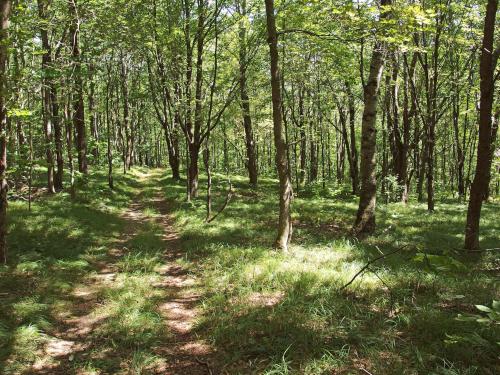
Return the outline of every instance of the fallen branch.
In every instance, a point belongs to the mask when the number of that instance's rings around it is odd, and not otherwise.
[[[28,198],[25,197],[21,195],[17,195],[13,194],[11,195],[9,195],[8,198],[9,201],[28,201]]]
[[[206,367],[207,371],[209,375],[213,375],[213,371],[212,371],[208,362],[204,361],[197,357],[195,357],[196,362],[197,362],[201,365],[205,367]]]
[[[229,180],[229,189],[227,194],[226,199],[223,205],[217,213],[210,218],[205,221],[208,223],[209,223],[216,219],[218,215],[219,216],[222,213],[229,203],[231,199],[233,194],[233,190],[231,182]]]
[[[500,251],[500,248],[496,248],[480,249],[472,250],[460,248],[457,248],[453,250],[464,252],[469,252],[478,253],[487,252]]]
[[[370,265],[379,260],[385,258],[398,252],[409,246],[405,245],[395,250],[377,257],[371,260],[359,271],[355,274],[349,282],[339,289],[339,291],[341,291],[346,288],[354,282],[356,278],[366,270],[368,269]]]

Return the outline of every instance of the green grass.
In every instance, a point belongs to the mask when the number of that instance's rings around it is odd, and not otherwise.
[[[128,175],[116,174],[114,191],[108,190],[106,174],[98,172],[79,182],[76,199],[72,200],[66,191],[51,197],[42,197],[34,201],[32,211],[28,211],[27,202],[11,202],[9,206],[9,266],[0,268],[0,374],[15,374],[29,372],[32,368],[58,369],[65,373],[127,373],[133,368],[133,373],[140,374],[160,361],[155,354],[155,348],[169,335],[157,311],[157,304],[165,298],[161,290],[150,287],[159,278],[155,268],[160,264],[163,247],[158,238],[161,229],[148,222],[135,224],[136,228],[129,228],[123,213],[132,201],[148,196],[141,193],[141,188],[151,189],[147,182],[138,182],[143,171],[137,169]],[[45,354],[46,345],[72,325],[66,321],[80,317],[96,323],[88,335],[72,339],[83,347],[70,357],[51,358]],[[91,279],[98,275],[100,267],[110,261],[116,263],[116,278],[105,287],[93,290]],[[121,249],[126,253],[118,260],[110,259],[109,249]],[[97,295],[98,307],[86,303],[85,294]],[[36,183],[43,187],[43,176],[39,176]],[[124,237],[127,232],[134,232],[130,238]]]
[[[172,203],[186,254],[186,264],[204,280],[207,295],[203,303],[205,314],[197,328],[199,334],[210,340],[217,348],[220,359],[231,373],[301,374],[356,373],[360,367],[375,373],[394,374],[463,374],[498,373],[499,328],[454,320],[458,313],[475,312],[474,304],[483,304],[499,298],[498,279],[487,270],[499,262],[494,253],[488,253],[478,262],[468,262],[458,250],[462,244],[466,204],[439,202],[435,214],[427,213],[425,205],[412,202],[406,206],[399,203],[378,206],[378,233],[362,241],[350,238],[349,232],[357,207],[357,199],[346,194],[344,188],[323,190],[316,186],[302,192],[293,202],[294,236],[289,255],[270,250],[277,222],[276,181],[262,178],[258,189],[248,189],[245,178],[233,178],[236,194],[226,211],[211,224],[204,224],[204,198],[200,197],[190,205],[184,204],[183,187],[165,178],[165,194]],[[489,203],[483,209],[481,244],[485,248],[499,247],[500,224],[496,219],[500,208],[498,203]],[[407,244],[404,251],[375,264],[345,291],[338,291],[369,259]],[[221,206],[224,197],[224,182],[221,175],[217,185],[215,207]],[[427,253],[432,262],[419,262],[416,253]],[[455,262],[458,267],[448,267],[449,262]]]
[[[159,270],[164,261],[163,228],[154,220],[159,214],[151,200],[161,190],[175,220],[184,256],[178,261],[201,281],[201,315],[194,332],[217,349],[211,367],[233,374],[351,374],[364,368],[375,374],[498,374],[499,327],[454,319],[461,313],[476,313],[475,304],[490,305],[493,299],[500,299],[497,269],[499,258],[496,252],[487,252],[480,260],[467,261],[461,251],[466,205],[445,199],[437,203],[436,213],[428,214],[424,204],[378,204],[376,234],[360,241],[348,235],[357,207],[357,199],[332,183],[324,190],[315,185],[303,190],[293,203],[294,234],[289,254],[282,254],[271,249],[277,220],[276,180],[262,177],[258,188],[250,189],[244,177],[232,177],[235,194],[225,211],[213,222],[206,225],[204,196],[185,203],[185,186],[166,177],[168,171],[136,169],[130,175],[115,174],[115,192],[108,191],[105,174],[97,171],[79,183],[77,198],[73,202],[67,192],[37,199],[30,213],[25,202],[11,202],[9,208],[9,266],[0,269],[0,373],[15,374],[28,372],[37,366],[84,374],[150,374],[170,360],[163,351],[172,337],[157,307],[170,298],[168,291],[153,286],[160,282]],[[67,319],[82,317],[94,323],[82,348],[69,357],[52,358],[44,353],[45,346],[68,327]],[[500,242],[499,202],[491,202],[483,207],[481,244],[485,248],[497,248]],[[338,291],[369,259],[406,245],[403,251],[376,263],[344,291]],[[105,264],[113,263],[114,278],[96,290],[88,287]],[[134,200],[142,203],[144,221],[131,223],[122,215]],[[223,176],[214,176],[214,211],[223,204],[226,186]],[[91,293],[99,303],[88,308],[84,293]],[[120,249],[121,256],[112,256],[112,249]],[[43,175],[35,181],[43,187]],[[199,182],[204,195],[204,181]]]

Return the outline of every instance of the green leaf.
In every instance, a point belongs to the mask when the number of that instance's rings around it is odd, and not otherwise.
[[[461,321],[465,322],[470,321],[477,321],[478,318],[480,318],[476,315],[466,315],[458,314],[458,316],[456,318],[457,321]]]
[[[493,311],[492,309],[486,306],[482,305],[475,305],[477,309],[481,311],[486,312],[488,313]]]
[[[486,318],[480,318],[476,320],[479,323],[490,323],[491,321],[490,319]]]

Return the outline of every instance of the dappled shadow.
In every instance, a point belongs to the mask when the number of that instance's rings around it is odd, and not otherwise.
[[[267,180],[257,188],[250,188],[242,178],[233,179],[234,198],[221,216],[211,224],[204,224],[205,197],[201,196],[189,204],[185,202],[185,186],[163,178],[164,191],[176,217],[186,257],[207,282],[203,319],[197,327],[197,334],[215,342],[222,373],[262,373],[265,369],[284,374],[291,367],[301,373],[350,373],[364,369],[380,373],[402,373],[410,367],[424,373],[448,366],[462,368],[488,367],[494,372],[496,331],[479,328],[474,323],[456,322],[457,313],[475,312],[474,303],[490,303],[496,293],[490,277],[476,273],[481,264],[471,264],[454,250],[462,245],[465,214],[464,205],[440,202],[435,213],[428,214],[424,205],[380,204],[377,214],[378,231],[372,236],[359,241],[349,235],[357,207],[357,199],[341,190],[303,191],[293,202],[294,233],[291,254],[284,255],[271,251],[270,246],[275,234],[277,215],[276,182]],[[499,246],[500,223],[494,218],[499,205],[491,203],[483,210],[482,243],[485,247]],[[419,252],[450,256],[464,263],[464,269],[444,269],[413,260]],[[338,289],[371,259],[398,249],[402,251],[374,264],[343,292]],[[220,207],[225,197],[225,183],[221,177],[214,183],[213,207]],[[475,344],[457,337],[475,337]]]
[[[85,190],[78,191],[75,200],[71,200],[68,193],[64,192],[52,197],[41,197],[34,202],[32,212],[28,211],[26,202],[11,203],[9,210],[9,266],[0,270],[0,297],[2,304],[0,315],[1,344],[0,349],[0,373],[23,373],[33,365],[29,371],[43,373],[69,373],[74,366],[72,361],[77,354],[92,350],[91,341],[86,339],[102,321],[101,317],[93,315],[92,302],[99,292],[92,287],[92,278],[98,278],[102,284],[114,281],[114,271],[105,268],[108,251],[124,229],[126,221],[120,214],[120,208],[126,205],[133,195],[134,178],[130,175],[115,177],[115,191],[108,190],[105,175],[97,173],[85,181]]]

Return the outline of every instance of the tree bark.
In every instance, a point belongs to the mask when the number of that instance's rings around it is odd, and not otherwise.
[[[498,0],[488,0],[484,26],[484,33],[481,52],[480,65],[480,92],[479,137],[476,170],[470,193],[465,234],[465,249],[470,250],[477,250],[479,247],[479,227],[482,203],[485,194],[489,184],[489,180],[491,165],[492,110],[494,94],[494,81],[493,48],[496,14],[498,6]]]
[[[361,185],[359,206],[353,230],[356,234],[371,233],[375,230],[376,224],[375,218],[376,196],[376,157],[375,153],[376,149],[376,126],[377,102],[381,78],[384,65],[384,51],[385,47],[384,43],[376,42],[373,49],[371,59],[369,75],[364,91],[364,108],[362,120],[361,149],[361,161],[360,165]],[[391,5],[391,0],[381,0],[381,6]],[[381,18],[386,18],[388,14],[387,10],[382,10]]]
[[[184,20],[185,18],[184,27],[184,37],[186,52],[186,65],[184,87],[184,107],[185,111],[184,115],[185,117],[184,130],[186,142],[186,196],[188,203],[191,199],[191,175],[190,146],[193,140],[192,109],[191,111],[192,94],[191,85],[192,81],[193,61],[193,49],[191,41],[191,4],[189,0],[184,0],[183,2]]]
[[[257,161],[255,151],[255,143],[251,118],[250,113],[250,106],[247,88],[247,75],[246,73],[248,64],[247,49],[247,32],[245,24],[246,20],[246,0],[240,0],[239,7],[239,13],[242,18],[239,25],[239,64],[240,78],[239,76],[241,106],[243,114],[243,122],[245,134],[246,155],[247,159],[245,164],[248,170],[250,184],[257,185],[258,175]]]
[[[111,137],[111,121],[109,101],[111,94],[111,69],[112,68],[108,67],[108,78],[106,86],[106,99],[105,103],[106,107],[106,127],[107,149],[108,176],[108,185],[111,190],[115,189],[114,188],[113,175],[113,159]]]
[[[298,124],[300,131],[299,138],[300,136],[300,171],[299,178],[300,186],[304,186],[306,178],[307,141],[305,127],[305,123],[304,118],[305,120],[304,105],[304,93],[305,89],[300,86],[298,96],[299,94],[298,102],[299,110],[299,120]]]
[[[126,64],[122,55],[121,60],[121,86],[122,90],[123,110],[123,127],[125,134],[123,142],[124,149],[123,152],[124,172],[129,171],[132,163],[132,127],[130,119],[130,105],[129,100],[128,81],[128,74]]]
[[[318,146],[316,138],[317,135],[315,125],[313,121],[310,121],[310,165],[309,182],[316,182],[318,175]]]
[[[7,87],[6,64],[8,53],[8,37],[9,19],[11,7],[11,0],[0,0],[0,264],[7,264],[7,245],[6,241],[7,229],[7,219],[6,215],[7,205],[7,198],[8,186],[6,177],[7,159],[7,133],[6,129],[7,123],[7,111],[6,107],[7,95]]]
[[[349,124],[350,134],[350,168],[352,187],[352,194],[355,195],[359,194],[359,178],[358,155],[358,151],[356,143],[355,124],[355,105],[354,96],[351,89],[350,83],[346,81],[346,90],[348,97]]]
[[[196,38],[197,54],[196,66],[195,85],[195,97],[194,120],[194,129],[189,129],[189,170],[188,176],[189,180],[189,192],[190,198],[194,198],[198,196],[198,184],[199,170],[198,166],[199,158],[199,152],[201,148],[201,130],[203,123],[203,107],[202,103],[203,89],[203,64],[204,42],[205,10],[205,0],[198,0],[198,17]]]
[[[43,75],[41,92],[42,92],[42,112],[45,141],[45,145],[47,168],[47,187],[49,193],[55,193],[54,176],[54,166],[53,145],[52,124],[51,105],[50,101],[51,97],[50,93],[52,69],[51,64],[52,60],[51,55],[51,48],[48,37],[48,30],[43,25],[40,30],[40,34],[42,43],[42,47],[44,51],[42,55],[42,67]],[[38,8],[38,14],[41,20],[46,20],[47,4],[45,0],[38,0],[37,4]]]
[[[94,144],[91,150],[92,155],[94,160],[94,163],[99,164],[99,151],[98,144],[99,140],[98,131],[98,119],[96,115],[95,104],[95,88],[96,86],[94,77],[95,73],[95,68],[93,64],[90,64],[89,69],[89,83],[88,104],[90,128]]]
[[[72,47],[73,69],[75,95],[73,103],[73,123],[76,133],[76,142],[78,157],[78,168],[79,172],[86,174],[88,171],[87,157],[86,155],[87,149],[84,101],[83,94],[83,83],[81,69],[79,42],[79,19],[77,7],[77,0],[68,0],[69,12],[72,18],[70,26],[70,44]]]
[[[54,129],[54,134],[55,148],[57,169],[54,178],[54,184],[56,190],[62,190],[63,188],[64,159],[63,154],[63,138],[62,129],[59,112],[59,104],[58,100],[57,91],[54,83],[52,82],[50,89],[50,98],[52,113],[52,121]]]
[[[287,251],[291,239],[292,231],[291,211],[292,187],[289,175],[287,159],[287,147],[283,133],[282,114],[281,107],[282,103],[278,61],[279,61],[277,37],[274,9],[274,0],[265,0],[266,12],[268,42],[270,53],[272,101],[273,113],[273,123],[274,141],[276,149],[276,154],[275,159],[279,180],[279,220],[277,237],[274,244],[275,247],[283,251]]]

